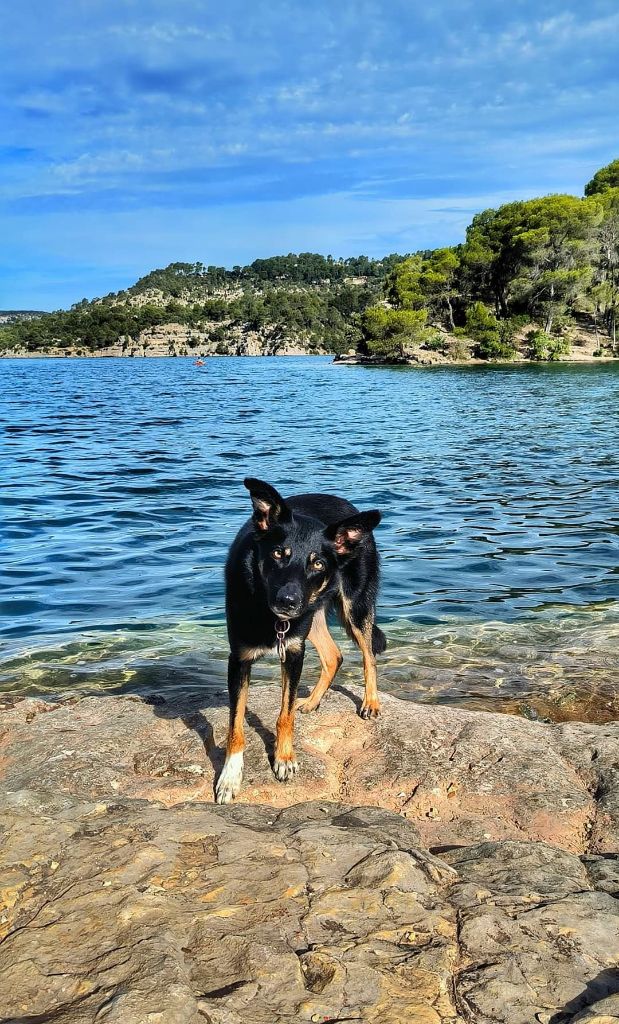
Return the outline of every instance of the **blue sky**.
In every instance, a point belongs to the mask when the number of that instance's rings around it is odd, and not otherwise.
[[[3,8],[0,38],[0,308],[57,308],[128,285],[144,272],[177,259],[231,265],[282,252],[311,250],[341,256],[365,253],[375,256],[458,242],[474,211],[515,198],[562,191],[578,193],[596,169],[619,155],[619,11],[615,1],[565,2],[439,0],[426,6],[407,0],[232,0],[217,4],[200,0],[22,0]]]

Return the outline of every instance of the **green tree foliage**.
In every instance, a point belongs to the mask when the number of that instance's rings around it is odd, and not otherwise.
[[[385,296],[395,308],[416,310],[427,309],[429,313],[442,320],[445,314],[449,327],[454,328],[454,305],[456,298],[456,276],[461,262],[455,248],[441,248],[433,251],[426,255],[416,254],[406,259],[398,265],[387,275],[385,283]]]
[[[369,353],[389,357],[401,358],[411,353],[428,339],[429,335],[426,327],[427,311],[407,309],[395,310],[380,306],[368,307],[362,317],[362,329],[366,349]]]
[[[460,257],[458,251],[454,248],[441,248],[434,250],[423,262],[420,284],[426,297],[426,303],[433,315],[441,320],[446,320],[447,325],[452,331],[455,327],[454,308],[457,301],[457,277],[460,266]]]
[[[555,361],[569,354],[571,350],[571,345],[568,339],[564,337],[552,336],[542,330],[531,330],[527,336],[528,350],[527,354],[528,358],[538,361]]]
[[[5,346],[23,348],[27,351],[36,351],[52,347],[73,348],[81,346],[92,352],[118,343],[124,337],[135,341],[142,330],[171,321],[165,308],[154,305],[145,305],[138,308],[119,305],[94,304],[86,308],[80,307],[69,311],[48,314],[38,319],[15,324],[6,329],[3,340]]]
[[[459,259],[454,249],[440,249],[427,254],[416,254],[407,258],[392,269],[385,279],[384,294],[391,308],[384,306],[370,306],[361,317],[362,348],[368,353],[394,358],[401,358],[420,348],[440,348],[444,344],[436,345],[436,335],[427,328],[428,317],[433,314],[440,317],[447,311],[449,325],[454,328],[453,305],[456,274],[459,264]]]
[[[421,255],[417,254],[408,258],[390,272],[385,281],[384,293],[388,301],[397,309],[419,310],[425,307],[425,296],[421,284],[421,278],[423,267],[423,259]]]
[[[463,269],[463,292],[465,298],[477,296],[483,300],[492,302],[497,313],[504,316],[509,315],[510,289],[522,266],[522,254],[519,238],[522,222],[522,203],[511,203],[494,210],[487,210],[475,216],[466,234],[466,240],[461,253]]]
[[[493,304],[498,315],[506,317],[513,311],[526,308],[535,316],[544,316],[548,331],[555,315],[577,297],[585,285],[588,271],[588,245],[597,216],[597,207],[587,201],[569,196],[556,195],[538,199],[507,204],[495,211],[485,211],[474,218],[462,250],[462,258],[468,290]]]
[[[304,344],[311,349],[320,346],[337,353],[356,346],[360,336],[354,320],[377,296],[380,278],[363,281],[346,277],[339,282],[311,286],[264,280],[260,286],[195,286],[200,265],[176,264],[164,271],[155,271],[127,293],[91,303],[81,302],[71,310],[42,316],[36,319],[12,323],[0,331],[0,347],[36,351],[56,347],[71,349],[81,346],[94,351],[126,341],[125,348],[130,350],[137,342],[142,331],[154,326],[170,323],[182,324],[193,330],[203,330],[225,350],[225,340],[232,327],[256,332],[277,329],[283,342],[290,340]],[[149,296],[145,304],[137,305],[135,296]],[[205,268],[204,274],[213,278],[213,268]],[[166,301],[162,302],[155,292],[163,292]]]
[[[520,305],[526,307],[535,318],[543,321],[545,331],[550,331],[557,316],[564,314],[582,295],[591,277],[591,245],[594,229],[600,219],[597,205],[571,196],[556,195],[526,202],[523,219],[527,228],[518,234],[522,253],[522,267],[515,283],[515,289]]]
[[[141,278],[129,290],[130,295],[152,290],[159,290],[168,295],[177,296],[236,287],[259,288],[266,285],[277,286],[295,285],[312,286],[345,282],[349,279],[359,277],[382,281],[386,273],[405,258],[394,254],[381,260],[373,260],[366,256],[362,256],[340,259],[313,253],[291,254],[256,260],[246,267],[236,266],[230,270],[216,266],[206,266],[201,263],[172,263],[166,268],[154,270]]]
[[[591,196],[597,194],[608,192],[609,190],[619,188],[619,158],[597,171],[593,178],[589,181],[585,187],[585,196]]]
[[[508,321],[500,322],[496,316],[481,302],[477,301],[466,310],[465,333],[475,342],[474,355],[483,359],[493,360],[512,359],[516,353],[512,341],[513,333]]]
[[[615,162],[596,176],[596,190],[583,199],[567,195],[553,195],[538,199],[508,203],[495,210],[486,210],[474,217],[462,246],[414,254],[395,266],[385,277],[383,295],[392,310],[426,311],[427,322],[473,338],[478,358],[512,358],[516,351],[516,327],[533,320],[545,332],[559,335],[577,311],[590,309],[608,333],[615,349],[617,313],[619,308],[619,188],[613,188]],[[360,322],[366,351],[377,350],[371,315]],[[556,343],[554,356],[563,354],[562,344]]]

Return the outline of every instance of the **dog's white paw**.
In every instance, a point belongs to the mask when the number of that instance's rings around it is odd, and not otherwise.
[[[298,769],[298,764],[295,760],[289,759],[281,759],[275,758],[273,765],[273,771],[277,780],[284,782],[294,777]]]
[[[226,760],[222,771],[217,782],[215,792],[217,804],[225,804],[230,802],[237,795],[240,790],[243,776],[243,752],[238,752],[230,755]]]

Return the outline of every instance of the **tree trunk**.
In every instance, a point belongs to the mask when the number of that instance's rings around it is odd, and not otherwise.
[[[455,325],[453,313],[453,309],[450,296],[448,294],[447,299],[447,303],[449,315],[449,324],[452,331],[456,330],[455,329]]]
[[[546,324],[545,329],[546,333],[550,333],[554,317],[554,313],[552,305],[552,300],[553,302],[555,292],[554,283],[552,283],[550,289],[550,305],[548,313],[546,319]]]

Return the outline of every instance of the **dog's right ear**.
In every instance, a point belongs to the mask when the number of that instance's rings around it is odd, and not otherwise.
[[[253,515],[255,526],[259,531],[264,532],[281,523],[289,522],[292,517],[291,512],[283,498],[274,487],[263,481],[253,478],[246,478],[243,485],[249,490],[254,511]]]
[[[379,510],[370,510],[357,512],[341,521],[328,525],[324,531],[325,538],[333,543],[336,554],[340,556],[352,554],[358,545],[371,531],[377,527],[381,520],[381,514]]]

